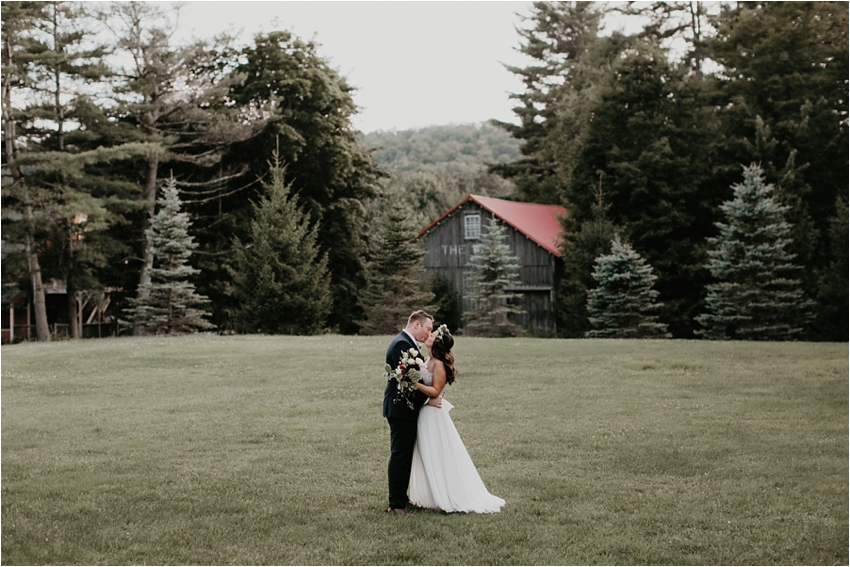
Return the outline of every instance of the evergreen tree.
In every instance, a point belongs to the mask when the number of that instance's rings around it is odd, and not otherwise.
[[[695,73],[702,73],[702,63],[706,56],[705,37],[713,31],[709,22],[709,11],[714,12],[718,3],[708,3],[696,1],[655,1],[651,2],[628,2],[612,9],[625,14],[639,16],[644,19],[643,29],[636,35],[650,39],[657,45],[671,45],[674,41],[679,43],[678,51],[682,53],[682,61],[688,64]]]
[[[205,319],[206,312],[196,307],[207,302],[206,298],[195,293],[195,286],[187,279],[199,271],[189,266],[188,261],[196,245],[189,233],[191,222],[187,213],[181,211],[182,206],[174,178],[170,178],[163,186],[162,195],[158,200],[159,210],[152,220],[146,235],[154,259],[150,281],[145,284],[146,288],[139,298],[130,300],[133,307],[130,312],[132,324],[148,333],[166,333],[170,334],[185,333],[215,327]]]
[[[234,242],[235,254],[231,274],[233,278],[233,294],[240,304],[235,316],[236,331],[299,335],[317,334],[326,326],[331,307],[330,281],[327,255],[321,255],[317,243],[319,226],[310,227],[308,215],[298,207],[295,196],[290,194],[291,186],[285,182],[285,170],[275,150],[270,163],[271,182],[262,184],[266,193],[254,207],[254,218],[250,224],[251,243],[244,246],[237,237]]]
[[[200,41],[187,45],[176,45],[172,39],[177,28],[176,8],[169,11],[151,2],[107,2],[97,5],[103,25],[114,35],[116,75],[119,79],[107,94],[113,99],[106,116],[91,115],[87,126],[100,144],[115,138],[144,143],[147,149],[130,162],[109,172],[117,185],[122,180],[133,183],[136,194],[131,197],[141,206],[125,215],[137,223],[137,232],[146,230],[153,215],[163,171],[168,167],[177,176],[181,194],[191,197],[183,202],[195,213],[198,201],[218,201],[235,190],[227,184],[235,179],[244,187],[246,182],[237,178],[248,173],[247,165],[223,163],[221,157],[237,142],[243,142],[255,133],[254,125],[264,123],[260,112],[253,114],[234,104],[229,95],[231,87],[245,78],[231,71],[237,64],[237,53],[228,46],[229,38],[223,34],[210,42]],[[134,253],[143,260],[138,273],[137,297],[141,299],[150,277],[153,255],[149,248]],[[205,222],[206,215],[192,215]],[[195,233],[204,236],[202,228]]]
[[[469,290],[466,296],[468,303],[472,308],[465,313],[465,330],[469,335],[486,336],[513,336],[519,334],[521,327],[509,318],[525,312],[514,303],[521,295],[507,290],[520,284],[519,273],[519,261],[511,252],[509,245],[505,243],[506,229],[494,218],[490,218],[478,244],[469,259],[465,276],[465,287]]]
[[[777,202],[791,207],[785,214],[785,219],[792,227],[787,250],[795,254],[795,263],[803,268],[798,276],[805,291],[813,296],[818,286],[817,275],[829,269],[835,247],[828,228],[836,213],[836,196],[848,192],[848,122],[845,118],[848,114],[848,9],[844,2],[739,2],[721,4],[721,14],[711,19],[718,33],[706,42],[709,57],[719,64],[717,97],[713,103],[723,128],[716,137],[722,163],[730,165],[716,176],[717,187],[725,189],[739,180],[736,164],[761,163],[766,181],[775,185]],[[817,317],[820,322],[828,320],[833,307],[829,302],[819,301]],[[825,326],[818,324],[819,338],[837,340],[846,335],[846,311],[840,336],[820,335]]]
[[[819,337],[827,340],[847,342],[848,338],[848,323],[847,316],[850,309],[848,302],[848,292],[850,288],[848,281],[848,259],[850,255],[848,251],[848,221],[850,217],[848,213],[848,204],[846,196],[837,197],[836,214],[830,224],[831,239],[833,246],[833,259],[830,263],[819,275],[819,302],[821,306],[816,327],[819,333]]]
[[[706,305],[708,312],[695,318],[705,328],[697,333],[711,339],[786,340],[801,337],[811,316],[810,309],[813,303],[805,298],[798,279],[793,278],[801,269],[793,263],[794,256],[785,248],[790,244],[789,234],[792,227],[783,219],[788,207],[779,205],[773,197],[773,184],[765,184],[761,167],[754,164],[744,168],[744,183],[733,186],[734,200],[721,204],[727,223],[716,223],[721,235],[709,239],[710,244],[708,269],[718,282],[707,285]]]
[[[586,333],[586,337],[609,338],[636,338],[669,337],[666,324],[657,322],[657,315],[651,314],[662,306],[656,300],[659,293],[652,288],[657,278],[653,273],[652,267],[627,243],[622,242],[616,236],[611,242],[611,253],[597,258],[593,277],[598,283],[598,287],[589,291],[587,297],[587,306],[588,318],[593,328]]]
[[[83,165],[115,159],[117,153],[100,147],[97,152],[86,152],[75,146],[73,138],[80,116],[78,109],[88,101],[82,94],[85,84],[98,83],[107,72],[100,61],[106,52],[105,46],[93,44],[88,32],[91,20],[79,4],[67,2],[16,2],[5,7],[3,12],[4,124],[5,149],[4,162],[13,183],[4,178],[3,203],[8,221],[4,236],[8,242],[23,244],[34,289],[33,297],[39,340],[46,339],[46,314],[43,297],[42,273],[50,277],[63,279],[67,287],[67,315],[58,319],[68,323],[70,338],[81,337],[81,298],[87,290],[103,287],[92,275],[92,269],[104,260],[85,242],[93,233],[105,229],[110,219],[103,202],[86,189],[87,176],[81,175]],[[127,154],[124,147],[118,153]]]
[[[434,273],[425,279],[428,287],[434,295],[434,307],[428,312],[433,313],[435,320],[441,324],[445,324],[450,329],[460,329],[462,326],[462,315],[459,302],[459,294],[453,288],[449,280],[441,276],[437,273]]]
[[[573,338],[583,337],[590,328],[587,310],[587,291],[596,285],[592,275],[595,259],[610,252],[611,242],[617,232],[617,228],[606,215],[610,205],[605,203],[600,180],[600,185],[595,192],[597,200],[591,209],[591,218],[581,222],[573,216],[563,219],[564,228],[561,249],[561,255],[563,262],[563,273],[558,290],[555,308],[558,321],[558,336]]]
[[[604,51],[587,55],[594,61],[608,59],[611,66],[599,64],[607,73],[594,79],[596,85],[564,99],[557,126],[553,126],[549,142],[563,188],[564,206],[578,220],[588,219],[596,200],[594,190],[600,183],[609,203],[608,218],[622,230],[623,237],[642,253],[658,277],[656,287],[665,300],[661,315],[675,337],[690,337],[695,326],[693,320],[703,296],[705,238],[711,235],[723,194],[710,185],[711,169],[715,162],[710,146],[716,120],[705,110],[700,77],[687,76],[685,68],[670,65],[664,52],[645,42],[633,39],[618,46],[613,38],[596,46]]]
[[[82,83],[99,83],[109,73],[101,61],[107,50],[102,44],[83,48],[87,40],[87,14],[77,5],[67,2],[49,2],[34,27],[37,31],[32,38],[30,64],[38,80],[32,84],[37,103],[28,109],[29,116],[41,119],[42,128],[32,125],[29,129],[29,156],[39,162],[40,169],[52,171],[39,180],[55,193],[53,209],[58,221],[63,223],[59,273],[66,283],[67,315],[70,338],[82,337],[82,308],[80,299],[86,290],[100,285],[91,278],[91,260],[100,260],[98,255],[87,254],[84,232],[91,232],[105,228],[106,211],[101,200],[94,197],[84,187],[84,178],[74,175],[73,166],[57,163],[67,159],[62,154],[69,151],[74,139],[68,139],[70,124],[79,118],[77,107],[81,99]]]
[[[4,173],[2,177],[3,229],[3,238],[5,242],[21,244],[24,251],[27,277],[30,282],[37,338],[41,342],[50,341],[38,237],[44,223],[40,203],[45,200],[37,186],[30,187],[23,168],[18,162],[25,145],[19,139],[25,113],[14,104],[15,99],[29,96],[27,90],[32,80],[28,63],[30,57],[28,31],[42,12],[42,6],[34,2],[11,2],[2,8],[2,74],[3,92],[2,96],[3,118],[2,126],[4,142],[2,156]],[[19,223],[6,223],[5,219],[21,218]],[[9,258],[4,258],[4,264],[8,264]]]
[[[605,8],[595,2],[533,2],[532,15],[526,18],[531,27],[517,30],[523,41],[519,50],[535,61],[526,67],[507,67],[509,71],[519,76],[525,85],[525,92],[510,95],[519,102],[514,111],[521,125],[495,121],[523,143],[521,148],[522,158],[514,162],[493,166],[492,171],[515,182],[518,201],[549,203],[559,203],[559,183],[555,173],[555,166],[545,147],[558,111],[558,102],[565,91],[580,90],[577,70],[595,43]]]
[[[359,146],[357,133],[351,125],[351,117],[358,111],[352,96],[353,89],[317,52],[316,43],[303,41],[287,32],[278,31],[255,36],[254,46],[243,49],[242,63],[233,71],[245,78],[241,84],[232,88],[230,96],[238,106],[269,118],[257,136],[235,148],[224,163],[248,164],[256,174],[263,169],[275,144],[275,139],[279,139],[280,159],[287,164],[286,179],[304,210],[318,227],[318,242],[321,250],[327,253],[334,305],[327,321],[328,326],[343,333],[355,333],[363,316],[359,295],[365,287],[365,262],[368,246],[368,205],[377,195],[377,181],[382,175],[366,150]]]
[[[406,206],[400,195],[395,194],[385,204],[382,215],[377,219],[377,228],[371,244],[372,256],[367,266],[367,286],[362,300],[365,319],[359,323],[361,334],[394,334],[403,325],[410,313],[418,309],[432,310],[430,304],[434,299],[434,294],[426,289],[422,276],[422,260],[426,253],[419,242],[414,242],[418,232],[413,209]]]

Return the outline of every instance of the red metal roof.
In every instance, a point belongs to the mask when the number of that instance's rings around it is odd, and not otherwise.
[[[557,218],[566,216],[566,210],[558,205],[547,205],[517,202],[474,195],[469,195],[458,203],[423,230],[418,236],[421,237],[468,201],[472,201],[491,213],[505,223],[517,230],[554,255],[560,257],[559,247],[561,226]]]

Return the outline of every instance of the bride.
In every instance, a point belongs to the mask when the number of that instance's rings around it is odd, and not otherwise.
[[[409,487],[411,503],[423,508],[437,509],[447,512],[467,512],[490,513],[499,512],[506,501],[489,493],[479,475],[454,425],[449,413],[453,406],[444,399],[440,408],[429,405],[423,406],[418,417],[416,441]],[[421,371],[422,383],[416,383],[415,387],[430,397],[441,396],[445,386],[455,381],[454,357],[451,351],[454,341],[445,324],[430,334],[425,342],[430,355]]]

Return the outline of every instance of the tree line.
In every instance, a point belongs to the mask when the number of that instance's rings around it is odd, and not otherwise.
[[[733,187],[741,181],[745,166],[757,165],[762,170],[789,225],[787,249],[800,269],[798,275],[813,320],[801,335],[809,339],[848,340],[847,258],[848,116],[848,5],[828,2],[740,2],[736,3],[670,2],[607,4],[576,2],[536,2],[521,31],[521,49],[534,63],[510,69],[524,81],[525,89],[515,95],[518,124],[500,124],[522,143],[520,160],[494,166],[493,170],[516,183],[516,200],[563,204],[569,211],[562,250],[565,267],[558,300],[559,330],[563,336],[584,336],[592,327],[587,308],[588,293],[598,285],[593,276],[595,259],[610,253],[614,235],[625,241],[653,267],[661,305],[659,315],[674,337],[692,337],[704,330],[696,319],[708,309],[707,287],[721,283],[709,266],[710,239],[717,238],[724,213],[720,206],[733,199]],[[606,19],[613,13],[642,19],[642,30],[630,35],[605,30]]]
[[[519,158],[520,142],[503,129],[493,124],[480,124],[432,126],[414,130],[370,132],[362,137],[362,144],[369,150],[374,161],[389,173],[380,183],[385,193],[398,193],[407,206],[413,209],[416,224],[422,229],[470,193],[499,198],[511,197],[515,184],[490,170],[491,166],[512,162]]]
[[[362,147],[350,122],[356,110],[350,87],[317,52],[316,46],[282,30],[256,36],[252,45],[235,48],[232,38],[221,36],[187,45],[174,44],[175,18],[155,3],[10,2],[3,7],[3,191],[4,283],[21,281],[34,299],[39,339],[46,339],[44,283],[54,278],[67,283],[67,320],[72,337],[80,336],[81,307],[88,297],[110,292],[115,313],[148,290],[155,267],[152,241],[146,238],[166,179],[174,179],[182,209],[190,216],[195,246],[191,257],[198,294],[207,298],[211,323],[220,329],[236,329],[243,305],[232,275],[240,247],[250,248],[254,203],[265,196],[275,159],[282,177],[315,232],[317,245],[327,257],[331,307],[316,327],[354,333],[363,312],[356,299],[365,282],[365,258],[369,233],[368,204],[379,197],[378,180],[385,175]]]
[[[847,341],[847,6],[839,3],[739,3],[731,5],[693,2],[612,5],[580,2],[534,3],[520,31],[521,48],[535,63],[510,70],[522,76],[526,89],[515,94],[518,123],[360,134],[352,128],[353,89],[318,53],[316,44],[282,31],[258,34],[250,46],[238,46],[226,34],[185,45],[174,44],[175,19],[157,3],[4,2],[3,13],[3,282],[24,285],[33,299],[38,338],[47,340],[44,282],[59,278],[67,284],[66,320],[72,337],[81,337],[82,308],[112,296],[111,310],[136,334],[180,327],[150,327],[145,314],[181,308],[197,326],[244,332],[390,332],[398,313],[426,303],[452,318],[451,290],[437,280],[423,281],[411,235],[468,193],[564,205],[570,214],[565,223],[557,314],[562,336],[584,336],[592,329],[587,295],[596,285],[594,262],[617,249],[643,258],[654,269],[659,322],[675,337],[693,337],[703,329],[697,318],[709,308],[708,286],[718,283],[709,255],[744,165],[759,164],[788,222],[787,248],[800,268],[801,285],[813,319],[803,338]],[[604,30],[612,9],[643,19],[641,31],[630,35]],[[193,283],[192,289],[173,287],[161,264],[167,256]],[[163,297],[181,297],[163,309]]]

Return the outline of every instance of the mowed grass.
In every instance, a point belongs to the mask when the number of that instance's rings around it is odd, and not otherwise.
[[[452,416],[488,489],[508,502],[497,515],[450,515],[420,509],[403,518],[386,515],[386,465],[389,449],[389,429],[381,415],[383,357],[388,337],[224,337],[201,335],[175,338],[125,338],[2,347],[2,564],[848,564],[848,344],[585,340],[483,339],[459,338],[455,350],[460,376],[445,396],[455,405]]]

